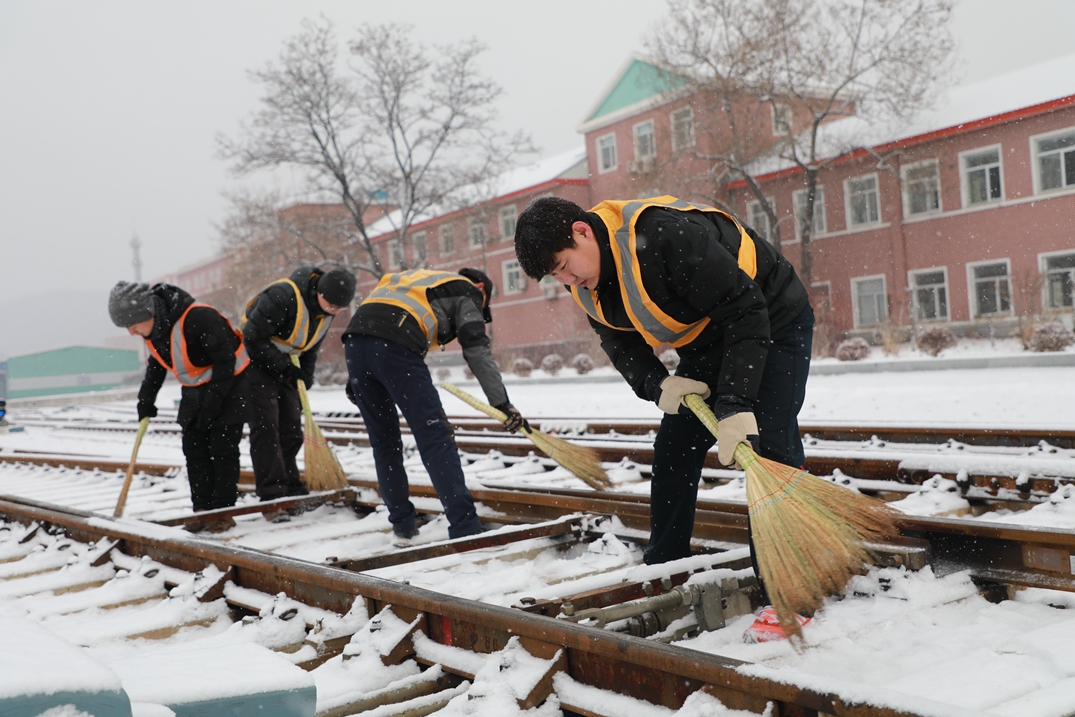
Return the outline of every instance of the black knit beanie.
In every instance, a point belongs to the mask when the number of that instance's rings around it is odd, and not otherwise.
[[[338,307],[347,307],[355,297],[356,278],[353,274],[341,268],[334,268],[320,277],[317,286],[317,292],[329,303]]]
[[[491,323],[492,317],[490,309],[492,296],[495,290],[495,285],[488,275],[478,269],[466,267],[458,270],[458,274],[476,284],[481,283],[484,285],[485,303],[483,310],[483,318],[485,323]]]
[[[111,290],[108,303],[110,317],[116,326],[126,328],[153,318],[155,313],[155,308],[150,287],[147,283],[131,283],[120,281]]]

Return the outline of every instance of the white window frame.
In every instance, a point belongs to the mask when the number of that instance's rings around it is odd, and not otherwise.
[[[792,117],[791,109],[788,105],[777,102],[770,103],[771,117],[771,129],[773,137],[787,137],[791,129]]]
[[[506,241],[514,238],[515,230],[517,223],[518,214],[516,205],[513,204],[501,207],[498,213],[498,227],[500,232],[501,240]],[[510,233],[508,230],[510,225]]]
[[[692,107],[688,105],[672,111],[669,116],[670,120],[672,150],[676,151],[695,146],[695,138]],[[677,142],[677,115],[681,116],[686,113],[686,123],[687,131],[683,143]]]
[[[934,158],[906,164],[900,167],[903,199],[903,211],[905,217],[919,217],[935,215],[943,212],[943,200],[942,196],[939,161]],[[920,212],[911,212],[911,193],[909,187],[908,174],[912,171],[926,167],[932,165],[934,168],[936,179],[937,207]]]
[[[1042,286],[1042,306],[1043,310],[1056,310],[1063,311],[1075,309],[1075,276],[1072,279],[1073,289],[1072,293],[1073,299],[1073,306],[1055,306],[1050,303],[1048,270],[1047,263],[1049,259],[1072,255],[1075,255],[1075,249],[1047,252],[1038,255],[1040,273],[1044,278]],[[1075,274],[1075,267],[1070,270],[1074,276]]]
[[[968,294],[968,302],[969,314],[972,319],[986,319],[994,317],[1006,317],[1014,314],[1014,298],[1012,290],[1011,263],[1009,258],[999,258],[966,263]],[[979,280],[975,275],[975,269],[986,266],[991,266],[1003,263],[1005,267],[1005,275],[1001,277],[993,277],[994,280],[1002,278],[1006,279],[1008,285],[1009,307],[1008,311],[999,311],[986,314],[980,313],[977,298],[977,284]]]
[[[615,133],[609,133],[596,138],[595,143],[597,157],[598,173],[603,174],[615,171],[618,167],[618,153]],[[607,141],[610,143],[611,153],[611,163],[606,166],[604,148],[603,144]]]
[[[825,236],[827,229],[825,210],[825,194],[823,185],[815,186],[814,225],[811,237]],[[799,216],[799,206],[800,202],[804,204],[808,189],[803,189],[792,192],[792,203],[796,238],[801,240],[801,222]],[[818,226],[819,220],[821,225],[819,231]]]
[[[502,263],[502,277],[505,296],[520,294],[524,292],[526,288],[526,278],[517,259],[510,259]],[[512,276],[517,271],[517,277],[513,281]]]
[[[547,300],[553,300],[557,299],[566,294],[560,290],[561,284],[550,275],[547,275],[540,280],[539,284],[541,288],[543,297]]]
[[[415,269],[425,265],[428,260],[428,254],[427,231],[420,231],[412,235],[412,245],[414,248],[414,261]]]
[[[652,118],[645,121],[635,124],[632,129],[634,158],[638,162],[645,160],[652,160],[656,159],[655,132],[654,122]],[[644,134],[642,130],[648,127],[650,151],[644,154],[641,147],[640,139]]]
[[[848,232],[878,227],[882,222],[882,213],[881,209],[879,179],[877,172],[846,178],[843,183],[845,210],[845,222]],[[853,224],[852,219],[853,215],[851,207],[852,198],[850,187],[851,182],[868,180],[872,178],[874,182],[877,216],[876,220]]]
[[[450,223],[444,223],[438,229],[438,248],[441,256],[449,256],[455,253],[456,249],[455,244],[455,239],[454,224]],[[445,243],[450,239],[451,245],[450,247]]]
[[[918,321],[925,323],[943,323],[950,320],[951,312],[951,296],[947,266],[923,268],[908,271],[908,284],[911,292],[912,308]],[[944,279],[940,287],[944,294],[944,314],[931,318],[924,318],[920,313],[919,309],[917,276],[928,274],[940,272]],[[939,285],[929,285],[935,288]]]
[[[1045,141],[1067,135],[1075,135],[1075,127],[1068,127],[1063,129],[1031,136],[1029,140],[1032,160],[1032,174],[1034,191],[1035,195],[1047,195],[1075,191],[1075,181],[1071,184],[1063,184],[1064,174],[1063,155],[1069,152],[1075,152],[1075,146],[1062,150],[1055,150],[1045,154],[1061,153],[1061,186],[1048,189],[1043,189],[1040,162],[1042,154],[1039,150],[1038,145],[1041,141]]]
[[[760,200],[755,199],[747,202],[746,209],[747,223],[752,228],[767,241],[771,243],[772,228],[769,216],[765,214]],[[756,224],[754,211],[755,209],[759,209],[765,221],[764,230]],[[766,197],[766,200],[775,211],[775,200],[771,197]]]
[[[467,224],[467,229],[468,247],[472,249],[481,249],[485,243],[485,233],[484,218],[480,215],[468,217]]]
[[[961,189],[961,196],[964,209],[979,206],[984,206],[1003,201],[1005,197],[1004,164],[1004,158],[1001,144],[995,144],[975,148],[958,154]],[[995,150],[997,154],[999,171],[998,176],[1000,187],[999,198],[988,198],[984,201],[974,203],[970,202],[970,184],[967,177],[968,169],[966,163],[969,158]]]
[[[392,269],[398,269],[402,267],[405,257],[405,252],[402,240],[398,236],[389,239],[387,243],[388,255],[388,266]]]
[[[888,318],[888,304],[887,280],[884,274],[875,274],[866,276],[854,277],[850,280],[853,314],[853,322],[855,328],[868,328],[883,325]],[[880,279],[882,283],[882,292],[884,315],[878,323],[866,325],[863,325],[860,313],[858,285],[867,281],[871,281]]]

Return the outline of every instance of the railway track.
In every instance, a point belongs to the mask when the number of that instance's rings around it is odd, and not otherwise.
[[[777,715],[849,715],[954,714],[935,705],[888,699],[850,682],[819,689],[815,681],[758,671],[740,659],[683,646],[703,633],[744,620],[756,599],[747,554],[745,505],[737,500],[700,499],[693,558],[668,570],[636,564],[648,527],[648,494],[510,485],[529,476],[556,476],[551,461],[519,454],[528,445],[475,424],[459,432],[469,472],[503,486],[474,489],[490,533],[464,541],[434,540],[402,550],[391,547],[369,462],[349,461],[350,489],[273,504],[245,502],[233,509],[194,516],[185,510],[177,465],[165,462],[141,467],[128,504],[141,521],[107,519],[125,462],[76,456],[0,453],[0,493],[14,481],[24,489],[0,499],[0,597],[31,587],[33,579],[53,587],[20,595],[27,604],[53,605],[64,596],[99,610],[131,575],[157,592],[108,610],[153,612],[180,617],[164,625],[133,621],[142,631],[123,638],[165,640],[230,621],[305,670],[341,670],[373,655],[384,668],[409,670],[407,677],[357,695],[319,691],[317,713],[340,715],[376,708],[399,714],[428,714],[463,693],[478,701],[489,695],[488,667],[520,676],[512,694],[520,709],[555,703],[569,714],[622,717],[655,705],[673,710],[717,699],[727,707],[760,714],[771,702]],[[930,571],[943,580],[967,579],[970,591],[1002,602],[1025,588],[1075,593],[1072,571],[1073,532],[980,521],[906,516],[900,525],[904,536],[881,550],[887,565]],[[542,563],[562,554],[577,559],[580,571],[507,591],[513,565]],[[622,445],[618,458],[644,459],[644,433],[612,428],[592,441]],[[186,532],[225,514],[240,521],[236,529],[215,538]],[[437,524],[440,509],[430,486],[411,485],[416,506]],[[330,436],[361,455],[361,425],[331,425]],[[269,507],[313,510],[281,525],[265,523],[258,514]],[[443,577],[454,568],[463,575],[481,565],[481,586]],[[646,463],[640,459],[621,473],[645,474]],[[619,488],[629,488],[633,480],[617,473]],[[52,555],[69,543],[63,562]],[[40,497],[63,498],[63,507]],[[892,485],[887,493],[907,495]]]

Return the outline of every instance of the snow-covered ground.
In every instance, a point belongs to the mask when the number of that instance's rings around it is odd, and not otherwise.
[[[805,644],[799,652],[786,643],[747,645],[740,640],[750,617],[735,619],[725,628],[678,644],[747,661],[744,671],[893,708],[940,716],[982,714],[1027,717],[1057,717],[1075,712],[1075,614],[1052,606],[1075,607],[1072,594],[1027,589],[999,605],[984,601],[966,575],[884,569],[855,580],[840,597],[831,599],[804,630]],[[1075,428],[1075,367],[928,371],[817,376],[810,380],[802,423],[879,424]],[[611,536],[588,547],[561,552],[544,546],[516,556],[510,548],[498,553],[440,559],[418,567],[383,569],[381,576],[498,604],[510,604],[521,596],[555,595],[564,580],[572,591],[598,586],[602,580],[648,579],[694,567],[695,558],[664,566],[639,566],[638,549]],[[223,616],[177,599],[172,606],[209,621],[206,627],[190,627],[156,645],[124,646],[107,637],[101,609],[68,613],[66,608],[0,596],[0,610],[15,620],[33,614],[43,626],[92,644],[89,654],[120,668],[135,656],[177,649],[210,636],[220,647],[253,641],[270,644],[280,636],[252,632],[249,626],[230,626]],[[636,398],[622,381],[550,382],[537,371],[531,379],[511,379],[508,388],[512,401],[532,419],[660,418],[657,408]],[[338,657],[313,673],[321,708],[418,674],[389,670],[360,654],[345,662]],[[108,453],[115,461],[128,459],[130,434],[44,430],[32,427],[23,433],[0,435],[0,451],[16,448],[76,453]],[[1061,489],[1049,500],[1019,514],[1001,512],[983,518],[1070,530],[1075,528],[1075,490]],[[935,479],[900,503],[903,509],[916,514],[957,513],[967,506],[946,481]],[[448,712],[483,717],[522,714],[505,696],[505,689],[490,672],[474,701],[461,698]],[[143,445],[143,460],[180,462],[178,435],[151,433]],[[274,533],[247,519],[220,538],[274,550]],[[316,387],[311,393],[315,411],[353,411],[339,387]],[[61,413],[71,416],[108,415],[134,420],[133,401],[105,407],[80,407]],[[325,506],[307,519],[335,539],[347,520]],[[386,526],[381,515],[357,521],[350,539],[356,549]],[[347,469],[369,474],[370,463],[362,448],[340,451]],[[735,714],[697,696],[679,715]],[[626,717],[668,716],[673,713],[626,701],[618,713]],[[126,565],[130,591],[159,591],[159,586],[140,576],[138,565]],[[467,480],[496,482],[507,468],[475,464]],[[281,551],[319,561],[325,557],[325,548],[309,542]],[[705,490],[712,497],[742,500],[742,487],[735,482]],[[59,560],[52,537],[40,536],[37,561]],[[21,478],[11,469],[0,468],[1,492],[13,491]],[[454,397],[443,394],[449,415],[477,415]],[[606,697],[578,693],[582,686],[560,681],[557,690],[599,703]],[[166,387],[157,405],[172,407],[178,391]],[[558,708],[551,702],[526,717],[553,717]],[[428,481],[417,460],[407,463],[416,482]],[[460,375],[451,378],[480,397],[480,389]],[[17,541],[3,541],[0,552],[21,550]],[[51,481],[45,474],[24,469],[24,477]],[[14,688],[0,675],[0,695]],[[383,539],[375,537],[365,544],[383,549]],[[539,480],[542,474],[520,475],[516,479]]]

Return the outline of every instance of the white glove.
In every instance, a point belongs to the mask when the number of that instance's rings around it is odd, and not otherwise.
[[[759,432],[755,415],[748,411],[733,414],[718,421],[718,460],[722,465],[731,466],[736,463],[734,456],[735,450],[740,443],[751,445],[750,437],[758,440]]]
[[[710,388],[703,382],[678,376],[669,376],[660,383],[660,394],[657,401],[658,407],[667,414],[678,414],[680,408],[683,404],[683,397],[689,394],[698,394],[704,399],[710,395]]]

